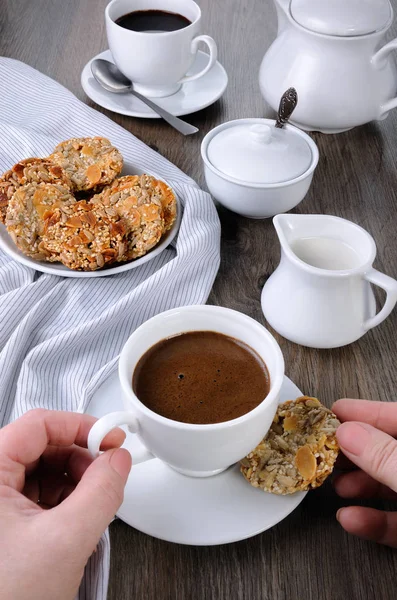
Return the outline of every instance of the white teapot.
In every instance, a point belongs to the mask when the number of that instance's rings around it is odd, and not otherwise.
[[[397,106],[397,70],[390,52],[397,48],[397,38],[382,47],[382,41],[393,20],[393,11],[389,0],[275,0],[278,17],[278,35],[263,58],[259,78],[262,94],[273,109],[277,110],[279,99],[286,88],[293,87],[297,90],[299,101],[291,122],[302,129],[320,131],[324,133],[337,133],[371,121],[385,119],[389,111]]]
[[[389,316],[397,301],[397,281],[371,267],[376,255],[376,245],[370,234],[356,224],[336,216],[285,214],[276,216],[273,220],[281,247],[281,262],[264,286],[261,299],[262,309],[266,320],[280,335],[300,345],[316,348],[335,348],[354,342]],[[376,315],[376,304],[371,284],[381,287],[386,293],[386,300],[381,310]]]

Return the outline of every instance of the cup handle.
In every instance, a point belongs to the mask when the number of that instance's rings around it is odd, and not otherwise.
[[[205,35],[201,35],[194,38],[191,43],[191,51],[193,54],[197,54],[199,42],[204,42],[208,46],[210,53],[209,57],[209,61],[207,65],[203,70],[198,73],[194,75],[184,77],[180,79],[178,83],[183,83],[193,81],[203,76],[213,67],[217,60],[217,47],[216,43],[212,37]]]
[[[397,281],[394,279],[374,269],[372,269],[366,273],[364,277],[367,281],[382,288],[387,293],[385,304],[378,314],[364,322],[364,327],[365,331],[375,327],[387,318],[397,303]]]
[[[88,444],[87,442],[88,449],[93,458],[97,458],[100,454],[99,449],[104,437],[113,429],[121,425],[127,425],[130,432],[133,433],[137,433],[139,429],[139,421],[130,412],[124,411],[120,411],[118,412],[110,413],[100,418],[92,427],[88,435]]]

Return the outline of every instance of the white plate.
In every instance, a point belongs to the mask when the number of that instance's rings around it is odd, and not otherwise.
[[[129,525],[149,535],[170,542],[191,545],[216,545],[234,542],[254,536],[274,526],[290,514],[302,501],[307,493],[301,492],[286,496],[279,496],[266,493],[249,485],[239,471],[239,466],[235,465],[219,475],[207,478],[192,478],[181,475],[147,452],[136,435],[131,434],[124,428],[127,434],[124,445],[131,453],[134,463],[125,490],[124,501],[117,516]],[[117,372],[114,372],[95,394],[86,412],[98,417],[113,411],[123,410],[120,387]],[[285,377],[280,396],[280,403],[303,395],[291,380]],[[141,462],[137,463],[133,458],[139,454]]]
[[[50,263],[43,261],[39,261],[24,255],[16,246],[9,235],[4,225],[0,223],[0,249],[2,249],[14,259],[24,265],[41,272],[59,276],[76,278],[101,277],[113,275],[133,269],[151,260],[161,253],[172,241],[175,237],[179,228],[182,214],[182,210],[179,200],[177,199],[178,208],[176,221],[172,227],[162,238],[160,242],[150,251],[145,255],[133,261],[127,262],[114,267],[109,267],[101,270],[85,272],[81,271],[74,271],[59,263]],[[128,162],[124,164],[122,175],[139,175],[144,174],[142,170],[138,169]],[[157,176],[153,173],[157,178],[162,179]]]
[[[203,109],[209,106],[219,99],[224,93],[228,83],[228,79],[225,68],[217,61],[214,66],[206,75],[195,81],[183,84],[178,92],[170,96],[162,98],[154,98],[152,100],[175,116],[186,115]],[[81,82],[83,88],[88,97],[102,107],[116,113],[139,118],[160,118],[155,112],[129,93],[121,94],[114,94],[103,89],[92,76],[91,69],[92,60],[99,58],[114,62],[110,51],[108,50],[99,54],[89,61],[82,71]],[[194,64],[188,74],[195,74],[204,68],[208,61],[208,55],[199,50]]]

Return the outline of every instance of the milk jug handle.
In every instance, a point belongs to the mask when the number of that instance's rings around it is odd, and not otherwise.
[[[372,63],[376,68],[380,69],[385,68],[386,60],[390,52],[397,49],[397,38],[384,45],[384,46],[372,56]],[[383,104],[380,108],[380,119],[385,116],[387,112],[397,107],[397,96]]]
[[[394,279],[374,269],[370,269],[364,276],[367,281],[384,289],[386,293],[386,299],[383,307],[378,314],[364,322],[364,329],[366,331],[378,325],[387,318],[397,303],[397,281]]]

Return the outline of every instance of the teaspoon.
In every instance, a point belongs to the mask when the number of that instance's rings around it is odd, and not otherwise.
[[[94,77],[101,86],[108,91],[114,93],[122,93],[129,92],[143,102],[153,110],[174,128],[184,135],[192,135],[200,130],[175,116],[156,104],[151,100],[137,92],[133,88],[133,83],[119,71],[116,65],[108,61],[101,59],[95,59],[91,64],[91,70]]]

